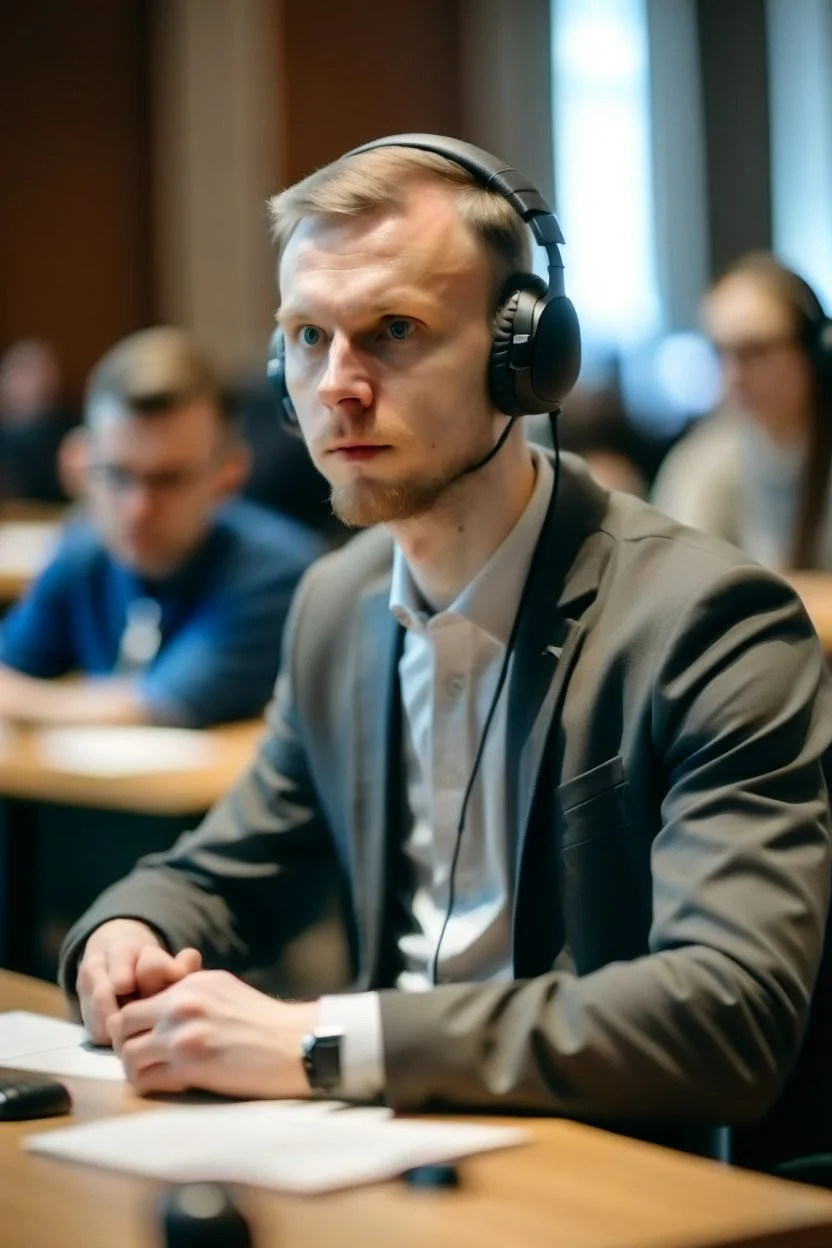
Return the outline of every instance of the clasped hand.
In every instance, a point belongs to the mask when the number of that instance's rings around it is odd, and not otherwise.
[[[154,933],[142,924],[127,920],[104,925],[91,937],[79,968],[77,983],[82,1014],[92,1040],[111,1044],[122,1060],[128,1081],[141,1093],[173,1093],[195,1088],[243,1098],[303,1097],[309,1092],[300,1057],[302,1036],[316,1027],[316,1003],[285,1003],[266,996],[225,971],[202,971],[199,952],[185,949],[174,957],[161,947]]]

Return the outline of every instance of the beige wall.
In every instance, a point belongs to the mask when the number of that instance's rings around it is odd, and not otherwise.
[[[157,295],[155,312],[158,319],[189,326],[212,350],[227,371],[257,367],[262,359],[272,317],[272,263],[265,203],[275,184],[276,85],[279,79],[274,33],[281,9],[270,0],[162,0],[153,7],[151,76],[153,96],[154,255]]]

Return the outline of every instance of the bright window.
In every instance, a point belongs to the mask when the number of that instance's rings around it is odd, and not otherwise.
[[[567,242],[564,252],[567,290],[575,302],[587,342],[626,348],[660,329],[660,311],[653,240],[648,39],[646,0],[552,0],[552,45],[556,207]]]

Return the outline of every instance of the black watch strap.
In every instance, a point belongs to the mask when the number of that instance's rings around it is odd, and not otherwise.
[[[314,1091],[331,1092],[339,1086],[341,1081],[341,1051],[343,1032],[339,1029],[319,1029],[304,1036],[301,1043],[301,1059],[310,1088]]]

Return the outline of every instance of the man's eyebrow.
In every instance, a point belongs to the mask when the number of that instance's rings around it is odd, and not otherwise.
[[[277,324],[282,327],[289,321],[298,319],[303,317],[303,309],[292,309],[292,307],[282,304],[277,310],[275,318]],[[311,319],[307,317],[303,319]]]
[[[436,310],[436,302],[417,292],[402,291],[391,296],[386,296],[377,303],[369,305],[361,310],[361,320],[369,322],[391,316],[414,316]],[[281,305],[276,314],[277,325],[284,326],[289,322],[316,323],[315,313],[299,304],[293,306],[290,301]]]

